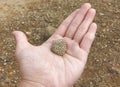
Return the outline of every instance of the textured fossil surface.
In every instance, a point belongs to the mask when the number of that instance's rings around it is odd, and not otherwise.
[[[51,47],[51,51],[58,55],[63,56],[65,54],[66,50],[67,50],[65,41],[62,39],[57,39],[59,40],[54,40],[52,43]]]

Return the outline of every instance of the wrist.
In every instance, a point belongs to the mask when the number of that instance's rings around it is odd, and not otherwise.
[[[25,80],[21,80],[18,85],[18,87],[48,87],[40,83],[29,81]]]
[[[69,87],[64,85],[60,86],[61,85],[57,86],[59,85],[55,86],[57,85],[52,85],[49,83],[43,84],[31,81],[23,80],[21,80],[18,85],[18,87]]]

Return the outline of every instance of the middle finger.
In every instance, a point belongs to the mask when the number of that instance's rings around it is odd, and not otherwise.
[[[84,35],[87,31],[89,28],[89,27],[93,20],[96,13],[95,9],[93,9],[91,8],[88,12],[84,20],[81,24],[76,32],[76,33],[73,39],[77,42],[80,43]]]
[[[72,39],[78,27],[81,23],[86,15],[88,11],[91,7],[92,6],[88,3],[85,3],[80,9],[80,10],[74,19],[69,26],[67,31],[65,35],[65,37],[67,37],[71,39]]]

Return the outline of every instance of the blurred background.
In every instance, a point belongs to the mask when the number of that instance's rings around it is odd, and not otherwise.
[[[27,35],[29,42],[35,45],[39,45],[41,44],[50,37],[61,23],[71,12],[80,7],[83,3],[87,2],[91,3],[93,7],[97,10],[97,14],[95,19],[94,21],[98,24],[98,28],[95,41],[90,52],[89,58],[85,70],[82,75],[82,76],[74,86],[75,87],[120,87],[120,0],[0,0],[0,87],[17,87],[17,84],[20,79],[19,71],[17,62],[16,62],[14,54],[15,50],[15,42],[12,35],[12,31],[17,30],[23,31]]]

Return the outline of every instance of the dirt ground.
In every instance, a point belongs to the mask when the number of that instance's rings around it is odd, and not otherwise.
[[[93,7],[97,9],[97,14],[95,20],[95,21],[98,25],[98,30],[96,36],[96,38],[91,50],[85,71],[83,72],[82,76],[79,80],[74,86],[75,87],[120,87],[120,0],[0,0],[0,87],[17,87],[18,80],[20,79],[18,67],[18,65],[15,59],[14,53],[15,49],[15,42],[11,33],[15,30],[20,30],[26,33],[30,42],[35,45],[39,45],[41,44],[51,36],[51,35],[63,20],[75,9],[79,8],[82,4],[86,2],[90,2],[91,3]]]

